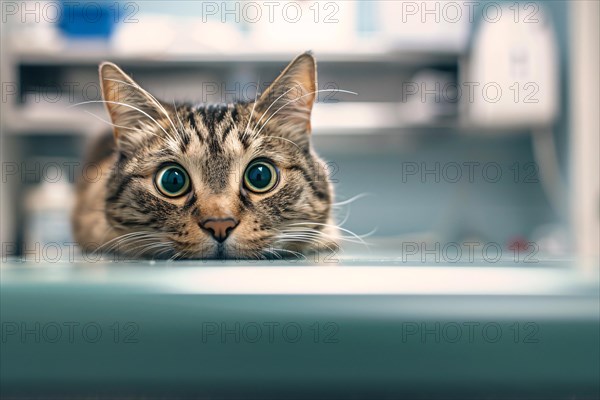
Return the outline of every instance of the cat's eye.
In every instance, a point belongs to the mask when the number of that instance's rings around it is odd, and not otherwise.
[[[279,178],[279,172],[272,162],[264,159],[259,159],[250,163],[246,169],[244,175],[244,186],[249,190],[256,193],[264,193],[274,188],[278,182]]]
[[[155,176],[155,184],[158,190],[164,195],[168,197],[178,197],[188,192],[190,188],[190,180],[186,171],[178,165],[174,164],[170,164],[159,169]]]

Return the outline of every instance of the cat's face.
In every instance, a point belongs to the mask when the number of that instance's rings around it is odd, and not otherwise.
[[[257,100],[249,103],[206,105],[171,104],[158,101],[113,64],[105,63],[100,68],[103,96],[114,127],[118,156],[109,179],[106,202],[106,219],[119,234],[136,237],[135,231],[145,240],[125,248],[126,252],[155,257],[208,258],[259,258],[277,253],[284,256],[331,243],[333,239],[329,228],[332,196],[325,166],[312,150],[310,142],[310,114],[316,95],[316,67],[312,54],[303,54],[295,59]]]

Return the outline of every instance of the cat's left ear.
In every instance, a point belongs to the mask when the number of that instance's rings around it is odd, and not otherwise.
[[[131,133],[131,129],[139,127],[144,124],[151,125],[157,125],[157,120],[168,115],[166,114],[170,106],[160,102],[148,92],[137,84],[134,80],[116,65],[109,62],[103,62],[99,68],[99,74],[102,92],[102,97],[113,124],[114,136],[117,142],[128,141],[135,142],[136,138]]]
[[[311,131],[310,119],[313,105],[316,99],[317,81],[316,61],[311,52],[306,52],[295,58],[260,97],[257,101],[256,109],[261,115],[265,115],[261,123],[262,125],[268,118],[272,118],[268,123],[277,123],[290,133],[307,134]]]

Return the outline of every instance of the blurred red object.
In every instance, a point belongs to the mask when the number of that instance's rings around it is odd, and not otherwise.
[[[525,251],[529,248],[529,243],[526,238],[525,238],[521,236],[517,236],[509,240],[508,245],[508,249],[514,251],[518,252]]]

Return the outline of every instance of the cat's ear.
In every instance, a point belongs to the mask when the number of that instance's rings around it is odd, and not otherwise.
[[[261,123],[262,125],[268,118],[272,119],[267,123],[284,123],[284,127],[291,133],[295,132],[306,135],[311,131],[310,119],[313,105],[316,99],[317,81],[316,61],[311,52],[306,52],[295,58],[283,71],[261,96],[257,101],[256,109],[260,114],[265,115]]]
[[[115,139],[119,141],[133,129],[138,128],[144,124],[157,124],[157,120],[165,114],[165,106],[140,86],[116,65],[109,62],[105,62],[100,65],[99,70],[101,88],[103,100],[112,122]]]

